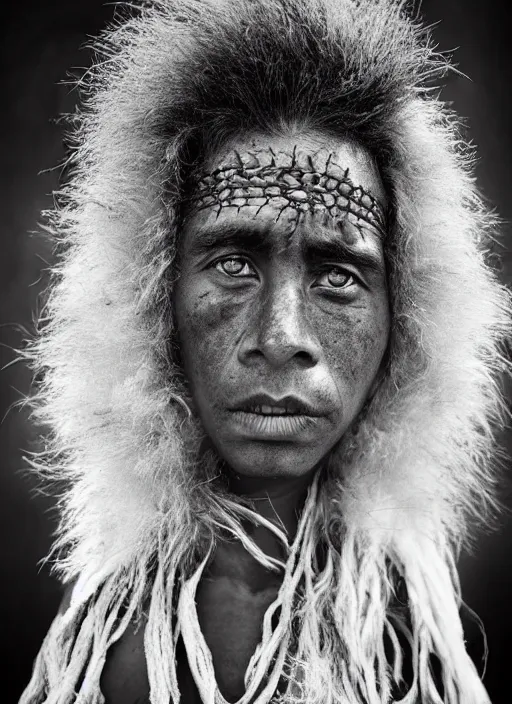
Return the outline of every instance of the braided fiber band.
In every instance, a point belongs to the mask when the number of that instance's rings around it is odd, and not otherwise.
[[[188,201],[194,211],[216,206],[219,212],[225,207],[263,206],[270,204],[280,207],[280,214],[288,209],[294,210],[299,218],[301,213],[315,212],[340,221],[346,218],[359,228],[370,225],[383,237],[386,230],[386,218],[384,208],[376,198],[360,186],[354,185],[349,176],[349,170],[341,167],[332,160],[332,155],[322,159],[323,165],[314,162],[316,155],[297,153],[296,147],[292,154],[276,153],[271,150],[252,152],[242,155],[235,151],[219,168],[199,179],[194,192]]]

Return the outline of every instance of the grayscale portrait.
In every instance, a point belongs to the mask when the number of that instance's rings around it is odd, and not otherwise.
[[[22,485],[50,495],[55,531],[41,570],[59,580],[61,592],[25,681],[21,704],[487,704],[485,621],[466,601],[461,565],[483,529],[499,526],[505,512],[508,347],[511,317],[509,287],[496,262],[506,257],[506,224],[477,177],[477,155],[465,125],[441,91],[452,76],[468,81],[439,47],[422,8],[401,0],[148,0],[116,7],[74,89],[73,110],[61,128],[68,147],[52,202],[38,219],[49,242],[45,287],[15,354],[33,380],[23,404],[37,439],[23,447],[33,477]]]

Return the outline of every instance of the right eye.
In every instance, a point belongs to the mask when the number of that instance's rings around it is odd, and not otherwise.
[[[254,270],[246,259],[238,256],[229,256],[216,260],[213,264],[216,270],[228,276],[238,278],[249,277],[253,277],[255,274]]]

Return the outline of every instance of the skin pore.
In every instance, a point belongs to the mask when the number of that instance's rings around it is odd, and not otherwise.
[[[190,194],[181,235],[179,259],[180,274],[174,291],[175,309],[182,358],[193,404],[210,441],[227,464],[231,492],[251,499],[256,512],[283,528],[291,544],[311,479],[324,458],[346,432],[377,385],[388,340],[390,321],[384,253],[386,198],[377,168],[368,151],[351,141],[317,133],[291,132],[279,135],[249,134],[225,145],[208,159]],[[213,661],[218,689],[228,702],[236,702],[245,692],[244,674],[261,637],[262,617],[275,599],[283,577],[262,567],[237,541],[220,539],[198,585],[196,596],[197,619]],[[111,650],[101,679],[107,704],[133,702],[149,691],[143,653],[143,628],[129,630]],[[177,656],[179,685],[185,703],[194,704],[201,701],[188,666],[185,648],[180,639]],[[251,538],[268,556],[285,560],[285,549],[273,534],[263,526],[246,526]]]

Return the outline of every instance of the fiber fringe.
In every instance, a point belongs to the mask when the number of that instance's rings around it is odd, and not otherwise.
[[[465,648],[458,613],[458,587],[456,569],[448,554],[444,561],[429,541],[420,546],[408,538],[410,553],[404,575],[408,586],[411,626],[386,608],[392,600],[394,585],[381,571],[383,561],[377,558],[370,540],[359,546],[357,536],[347,531],[341,553],[329,551],[322,570],[313,560],[323,528],[318,524],[318,476],[311,487],[293,546],[284,568],[284,578],[278,596],[265,615],[262,639],[249,664],[246,677],[247,689],[240,704],[275,702],[320,704],[324,701],[377,704],[390,701],[393,685],[402,683],[400,633],[407,635],[415,674],[402,704],[416,704],[421,694],[434,704],[446,702],[486,702],[488,698]],[[138,620],[150,587],[149,612],[144,633],[152,704],[166,704],[180,701],[174,654],[179,636],[184,637],[190,665],[204,704],[219,703],[211,655],[204,643],[195,612],[195,593],[204,568],[210,556],[213,544],[189,579],[178,578],[178,561],[169,549],[169,540],[159,540],[156,572],[141,556],[133,571],[115,573],[85,602],[78,600],[55,620],[36,662],[32,680],[19,704],[43,701],[49,704],[103,703],[99,682],[108,649],[123,633],[130,623]],[[444,701],[439,695],[429,660],[433,653],[444,663],[443,673]],[[384,648],[385,633],[392,640],[394,671],[390,672],[389,657]],[[310,643],[324,643],[318,656],[310,651]],[[303,587],[298,608],[296,601],[300,583]],[[429,594],[433,574],[436,591]],[[458,672],[465,671],[465,681],[459,681]],[[272,618],[278,613],[277,625],[272,628]],[[262,681],[267,684],[255,697]],[[332,676],[338,667],[340,679]],[[449,598],[455,589],[457,599]]]

